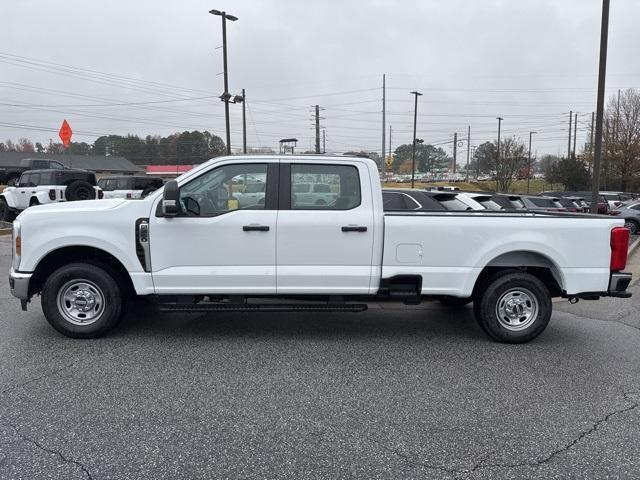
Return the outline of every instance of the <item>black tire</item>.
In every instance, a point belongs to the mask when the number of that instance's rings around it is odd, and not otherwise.
[[[8,222],[8,223],[12,222],[15,218],[15,214],[11,211],[6,202],[4,198],[0,198],[0,221]]]
[[[33,197],[30,201],[29,206],[33,206],[40,205],[40,203],[37,198]]]
[[[633,235],[639,234],[638,233],[640,229],[640,223],[634,220],[630,219],[625,219],[625,224],[624,226],[630,230],[630,234]]]
[[[59,332],[71,338],[97,338],[109,332],[118,324],[122,316],[124,297],[118,285],[117,276],[107,269],[92,264],[80,263],[74,263],[61,267],[49,276],[42,290],[41,303],[43,311],[48,322]],[[93,306],[87,313],[73,313],[72,308],[76,305],[80,299],[79,308]],[[65,300],[64,292],[70,292],[76,303]],[[92,294],[91,288],[98,292],[97,296]],[[77,318],[84,314],[87,319]],[[95,314],[94,318],[86,317]],[[90,303],[92,297],[94,302]]]
[[[93,186],[89,182],[82,180],[75,180],[68,185],[65,191],[65,197],[67,201],[92,200],[96,198],[96,192]]]
[[[524,272],[516,272],[497,276],[490,280],[474,302],[474,311],[476,319],[483,330],[493,339],[505,343],[525,343],[535,338],[543,332],[549,323],[552,311],[552,303],[549,291],[545,284],[535,276]]]
[[[472,302],[473,302],[473,298],[469,297],[465,298],[459,297],[446,296],[438,298],[439,302],[446,306],[453,307],[462,307],[467,305]]]

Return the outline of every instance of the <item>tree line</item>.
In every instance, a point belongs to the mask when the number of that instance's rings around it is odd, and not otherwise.
[[[143,138],[131,134],[126,136],[112,135],[98,137],[92,144],[84,142],[71,142],[67,150],[61,143],[50,141],[48,145],[44,145],[39,142],[34,143],[26,138],[20,138],[16,143],[9,140],[0,143],[0,151],[11,151],[29,153],[35,152],[39,153],[58,154],[65,153],[83,155],[114,156],[122,156],[134,163],[140,165],[191,164],[201,163],[209,159],[226,153],[225,143],[221,138],[207,131],[186,131],[165,136],[147,136]]]

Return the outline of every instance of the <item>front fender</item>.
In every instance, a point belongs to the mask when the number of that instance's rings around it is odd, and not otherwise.
[[[7,187],[0,196],[0,198],[2,198],[6,201],[7,206],[13,209],[17,208],[15,198],[13,192],[12,187]]]

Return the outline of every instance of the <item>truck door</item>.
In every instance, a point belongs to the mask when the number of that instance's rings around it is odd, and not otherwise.
[[[150,238],[151,268],[156,294],[274,294],[276,290],[275,259],[276,249],[276,191],[270,187],[277,177],[278,166],[277,159],[261,162],[254,159],[243,161],[235,159],[205,172],[180,185],[180,202],[182,214],[176,217],[163,217],[160,209],[154,209],[150,221]],[[240,205],[236,194],[242,193],[246,177],[256,178],[267,184],[267,198],[262,202]]]
[[[37,182],[37,177],[39,177],[39,174],[32,172],[30,173],[26,173],[21,176],[20,181],[18,185],[16,199],[16,208],[21,209],[26,209],[29,205],[31,197],[35,194],[35,189]]]
[[[373,229],[374,219],[369,173],[364,164],[348,164],[328,161],[324,163],[281,163],[279,203],[277,253],[277,290],[279,294],[368,294],[372,272]],[[307,185],[324,184],[329,186],[332,195],[320,194],[315,199],[310,196]]]

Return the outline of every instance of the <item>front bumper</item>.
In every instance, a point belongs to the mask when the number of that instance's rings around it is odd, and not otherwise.
[[[632,294],[626,290],[630,283],[632,279],[632,274],[624,272],[617,272],[611,274],[608,291],[608,296],[615,297],[628,298],[632,296]]]
[[[9,282],[10,286],[11,294],[21,300],[29,300],[29,286],[33,273],[23,273],[17,272],[11,267],[9,278]]]

